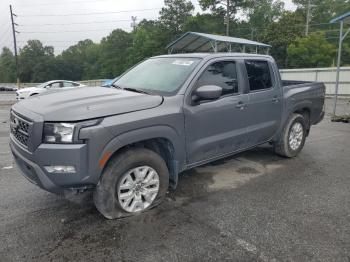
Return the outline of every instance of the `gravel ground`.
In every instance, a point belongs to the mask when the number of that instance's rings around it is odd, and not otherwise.
[[[43,191],[27,181],[13,165],[8,144],[8,120],[9,108],[8,104],[11,99],[0,93],[0,261],[226,261],[350,261],[350,125],[342,123],[331,123],[328,118],[312,129],[304,149],[299,156],[293,159],[286,159],[276,156],[267,145],[208,165],[185,172],[180,178],[178,190],[170,192],[165,203],[146,213],[135,217],[112,221],[104,219],[96,210],[91,201],[91,195],[73,198],[68,200]],[[346,101],[340,110],[347,110]]]

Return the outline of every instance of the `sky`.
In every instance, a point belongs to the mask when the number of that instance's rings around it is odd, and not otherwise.
[[[0,49],[5,46],[10,47],[13,51],[13,42],[10,17],[9,5],[12,4],[13,12],[16,14],[15,21],[18,25],[16,29],[20,33],[16,35],[19,49],[24,46],[29,39],[39,39],[45,45],[54,46],[56,54],[81,40],[88,39],[98,42],[116,28],[120,28],[131,32],[131,16],[136,16],[138,21],[144,19],[156,19],[160,10],[164,5],[164,0],[58,0],[0,0]],[[290,10],[295,8],[291,0],[285,0],[285,8]],[[191,0],[195,7],[195,12],[199,12],[200,8],[197,0]]]

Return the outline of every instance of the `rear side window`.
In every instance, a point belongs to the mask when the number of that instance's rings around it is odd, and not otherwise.
[[[64,87],[72,87],[75,85],[71,82],[64,82]]]
[[[208,66],[199,78],[196,85],[196,88],[206,85],[216,85],[222,87],[223,90],[222,95],[238,93],[238,85],[236,67],[236,63],[233,61],[219,61],[221,62],[216,62]]]
[[[54,88],[61,88],[62,86],[62,82],[55,82],[51,84],[50,83],[49,87]]]
[[[250,60],[246,60],[245,63],[251,91],[255,91],[259,90],[268,89],[272,87],[272,83],[270,71],[269,66],[267,61]]]

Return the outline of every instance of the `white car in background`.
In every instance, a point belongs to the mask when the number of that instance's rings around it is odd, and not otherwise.
[[[78,87],[83,87],[86,85],[80,84],[81,83],[65,80],[53,80],[41,84],[35,87],[33,87],[23,88],[16,91],[16,99],[19,100],[25,99],[32,96],[36,95],[41,94],[48,91],[55,91],[66,90]]]

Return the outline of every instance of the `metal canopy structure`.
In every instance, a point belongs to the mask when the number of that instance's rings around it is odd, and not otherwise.
[[[341,62],[342,43],[345,38],[350,31],[350,27],[349,26],[348,30],[343,33],[344,29],[344,24],[350,24],[350,12],[348,12],[331,20],[330,23],[340,23],[339,43],[338,51],[337,66],[336,79],[335,92],[334,101],[333,116],[337,115],[336,114],[336,107],[338,95],[339,83],[340,64]]]
[[[258,52],[258,48],[265,48],[266,54],[271,46],[266,44],[261,43],[245,39],[233,37],[224,36],[209,34],[194,32],[187,32],[176,40],[168,45],[167,48],[169,53],[178,52],[228,52],[240,50],[241,52],[245,52],[247,47],[254,50],[256,54]]]

